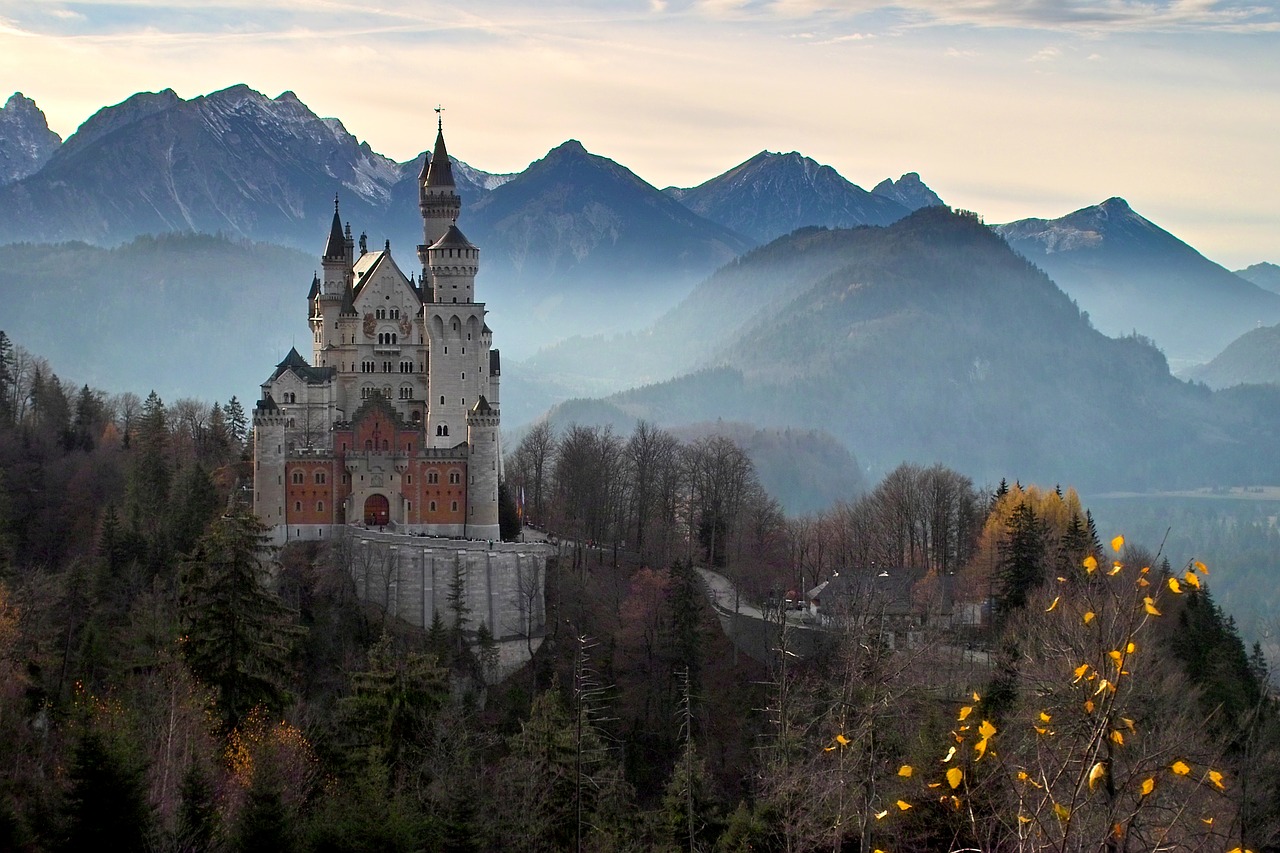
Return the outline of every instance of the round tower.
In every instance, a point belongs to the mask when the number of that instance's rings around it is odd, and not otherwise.
[[[499,460],[500,454],[499,435],[500,415],[482,395],[466,416],[469,449],[468,468],[466,529],[468,538],[500,540],[500,533],[498,510]]]

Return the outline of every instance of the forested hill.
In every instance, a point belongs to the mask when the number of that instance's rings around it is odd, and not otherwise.
[[[1011,470],[1046,481],[1070,480],[1084,486],[1137,488],[1276,479],[1277,459],[1257,449],[1274,446],[1275,426],[1258,409],[1272,405],[1267,394],[1221,406],[1209,391],[1174,380],[1160,351],[1142,338],[1110,339],[1101,334],[1057,286],[972,215],[928,207],[889,227],[818,232],[801,231],[748,255],[710,280],[686,302],[683,323],[724,341],[703,357],[704,369],[607,398],[626,414],[668,425],[720,417],[769,426],[824,428],[839,436],[872,472],[889,470],[903,460],[944,463],[992,483]],[[789,256],[793,275],[777,274]]]
[[[208,235],[175,234],[140,238],[112,250],[80,243],[0,245],[0,292],[4,293],[3,327],[11,339],[49,359],[58,372],[97,387],[117,391],[139,388],[157,390],[163,397],[256,398],[255,389],[293,344],[306,345],[305,297],[317,260],[291,249]]]

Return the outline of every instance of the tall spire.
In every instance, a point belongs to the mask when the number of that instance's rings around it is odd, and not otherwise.
[[[330,233],[324,254],[325,258],[344,258],[346,253],[346,240],[339,213],[339,198],[335,192],[334,205],[334,213]]]
[[[434,149],[430,159],[426,183],[427,187],[454,187],[454,182],[451,167],[443,135],[442,124],[442,114],[443,107],[437,106],[435,110],[437,114],[438,126]]]

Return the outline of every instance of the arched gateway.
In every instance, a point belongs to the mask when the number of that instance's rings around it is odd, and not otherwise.
[[[386,496],[379,494],[373,494],[365,501],[363,514],[365,526],[385,526],[389,520],[389,503]]]

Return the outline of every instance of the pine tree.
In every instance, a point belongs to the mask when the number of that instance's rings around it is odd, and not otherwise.
[[[242,447],[247,439],[248,421],[245,410],[234,394],[222,409],[230,440],[238,447]]]
[[[1044,582],[1044,536],[1043,527],[1029,503],[1024,501],[1015,508],[1008,523],[1007,536],[1000,546],[1000,562],[998,570],[1000,588],[997,597],[997,607],[1002,613],[1007,613],[1025,606],[1030,592]]]
[[[122,754],[120,748],[112,745],[98,732],[88,731],[80,739],[75,749],[69,774],[71,785],[65,807],[66,829],[60,848],[70,853],[101,848],[108,838],[112,849],[127,851],[146,851],[153,817],[147,802],[142,768]]]
[[[15,380],[13,368],[12,344],[4,331],[0,330],[0,429],[12,426],[14,422],[14,408],[12,396]]]
[[[130,518],[136,519],[141,530],[149,536],[154,536],[160,529],[168,504],[172,474],[169,459],[169,430],[165,405],[153,390],[143,404],[132,445],[132,458],[127,477],[128,512]]]
[[[288,671],[288,643],[291,633],[289,613],[274,593],[265,587],[260,556],[265,553],[267,538],[264,526],[252,514],[242,513],[217,519],[199,541],[184,568],[180,606],[184,632],[184,654],[195,676],[216,691],[218,708],[229,729],[258,704],[277,709],[283,705]]]
[[[219,508],[220,503],[215,486],[206,469],[200,462],[196,462],[183,473],[171,503],[169,528],[171,546],[179,553],[189,552]]]

